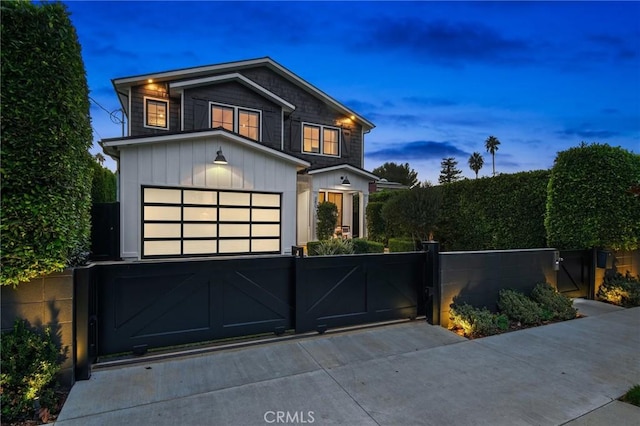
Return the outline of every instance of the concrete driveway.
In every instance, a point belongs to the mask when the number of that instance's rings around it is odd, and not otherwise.
[[[632,386],[640,383],[640,308],[624,309],[589,301],[575,301],[584,318],[469,341],[440,327],[420,321],[406,322],[373,328],[340,332],[164,360],[141,359],[134,365],[95,369],[90,380],[76,383],[56,423],[60,426],[93,425],[256,425],[283,424],[406,425],[607,425],[639,424],[640,408],[616,401]]]

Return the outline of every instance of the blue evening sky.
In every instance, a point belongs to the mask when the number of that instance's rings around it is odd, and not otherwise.
[[[111,84],[113,78],[268,56],[377,125],[365,138],[365,168],[371,170],[385,162],[409,163],[421,179],[437,183],[442,157],[454,156],[466,177],[474,177],[466,162],[475,150],[486,158],[480,176],[491,175],[491,156],[484,150],[484,139],[493,134],[502,142],[496,155],[496,171],[506,173],[550,168],[557,152],[584,142],[605,142],[640,154],[640,2],[401,2],[290,2],[202,1],[198,2],[66,1],[79,36],[92,97],[109,112],[120,108]],[[121,129],[99,105],[91,104],[96,153],[99,139],[121,136]]]

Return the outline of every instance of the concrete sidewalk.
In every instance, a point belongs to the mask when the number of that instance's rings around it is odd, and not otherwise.
[[[640,383],[640,308],[623,309],[591,301],[575,301],[584,318],[469,341],[440,327],[416,321],[363,330],[317,336],[187,357],[94,371],[90,380],[76,383],[56,423],[60,426],[91,425],[257,425],[280,424],[409,425],[608,425],[640,424],[640,408],[616,401],[632,386]]]

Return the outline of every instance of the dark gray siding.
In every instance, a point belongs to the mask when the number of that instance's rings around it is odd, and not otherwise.
[[[363,148],[362,128],[359,124],[342,122],[346,116],[311,93],[304,90],[281,76],[266,66],[258,66],[235,70],[251,80],[294,105],[296,109],[289,115],[285,114],[283,126],[280,105],[238,82],[227,82],[187,89],[184,94],[184,130],[189,131],[209,128],[209,102],[214,102],[253,109],[262,110],[262,143],[270,147],[280,150],[282,133],[284,129],[284,151],[309,161],[313,167],[323,167],[346,163],[359,167],[363,166],[361,161]],[[303,122],[340,128],[340,157],[302,154],[302,140],[301,127]],[[162,86],[157,90],[149,90],[153,85],[135,87],[132,94],[131,121],[131,136],[167,133],[162,130],[144,128],[143,97],[168,98]],[[180,131],[180,98],[171,98],[170,109],[170,132]],[[231,71],[218,73],[226,74]]]
[[[262,111],[262,144],[277,149],[281,149],[281,124],[282,120],[281,107],[252,90],[237,82],[227,82],[185,90],[184,102],[185,116],[185,131],[206,129],[211,127],[209,120],[209,103],[213,102]]]
[[[129,116],[131,129],[130,136],[149,135],[161,135],[170,132],[175,132],[180,131],[180,98],[169,98],[164,84],[151,84],[132,88],[131,110]],[[163,100],[169,100],[169,129],[156,129],[144,127],[144,97],[150,97]]]
[[[334,109],[310,93],[305,91],[266,67],[257,67],[240,71],[243,75],[252,80],[296,106],[296,110],[290,116],[285,118],[285,141],[284,148],[286,152],[291,153],[312,163],[313,167],[323,167],[337,164],[348,163],[358,167],[362,167],[361,160],[362,149],[361,126],[354,123],[340,126],[335,123],[346,119],[345,115]],[[305,122],[336,127],[342,127],[341,138],[341,157],[333,157],[317,155],[310,155],[302,153],[301,122]]]

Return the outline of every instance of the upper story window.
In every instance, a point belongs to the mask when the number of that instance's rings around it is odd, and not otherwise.
[[[332,156],[339,156],[340,136],[339,129],[320,125],[316,125],[303,123],[302,142],[302,149],[304,153],[318,154]]]
[[[257,141],[261,140],[261,111],[219,104],[211,103],[211,128],[220,127]]]
[[[169,129],[168,118],[169,105],[168,101],[152,98],[144,97],[144,105],[145,127],[164,129]]]

